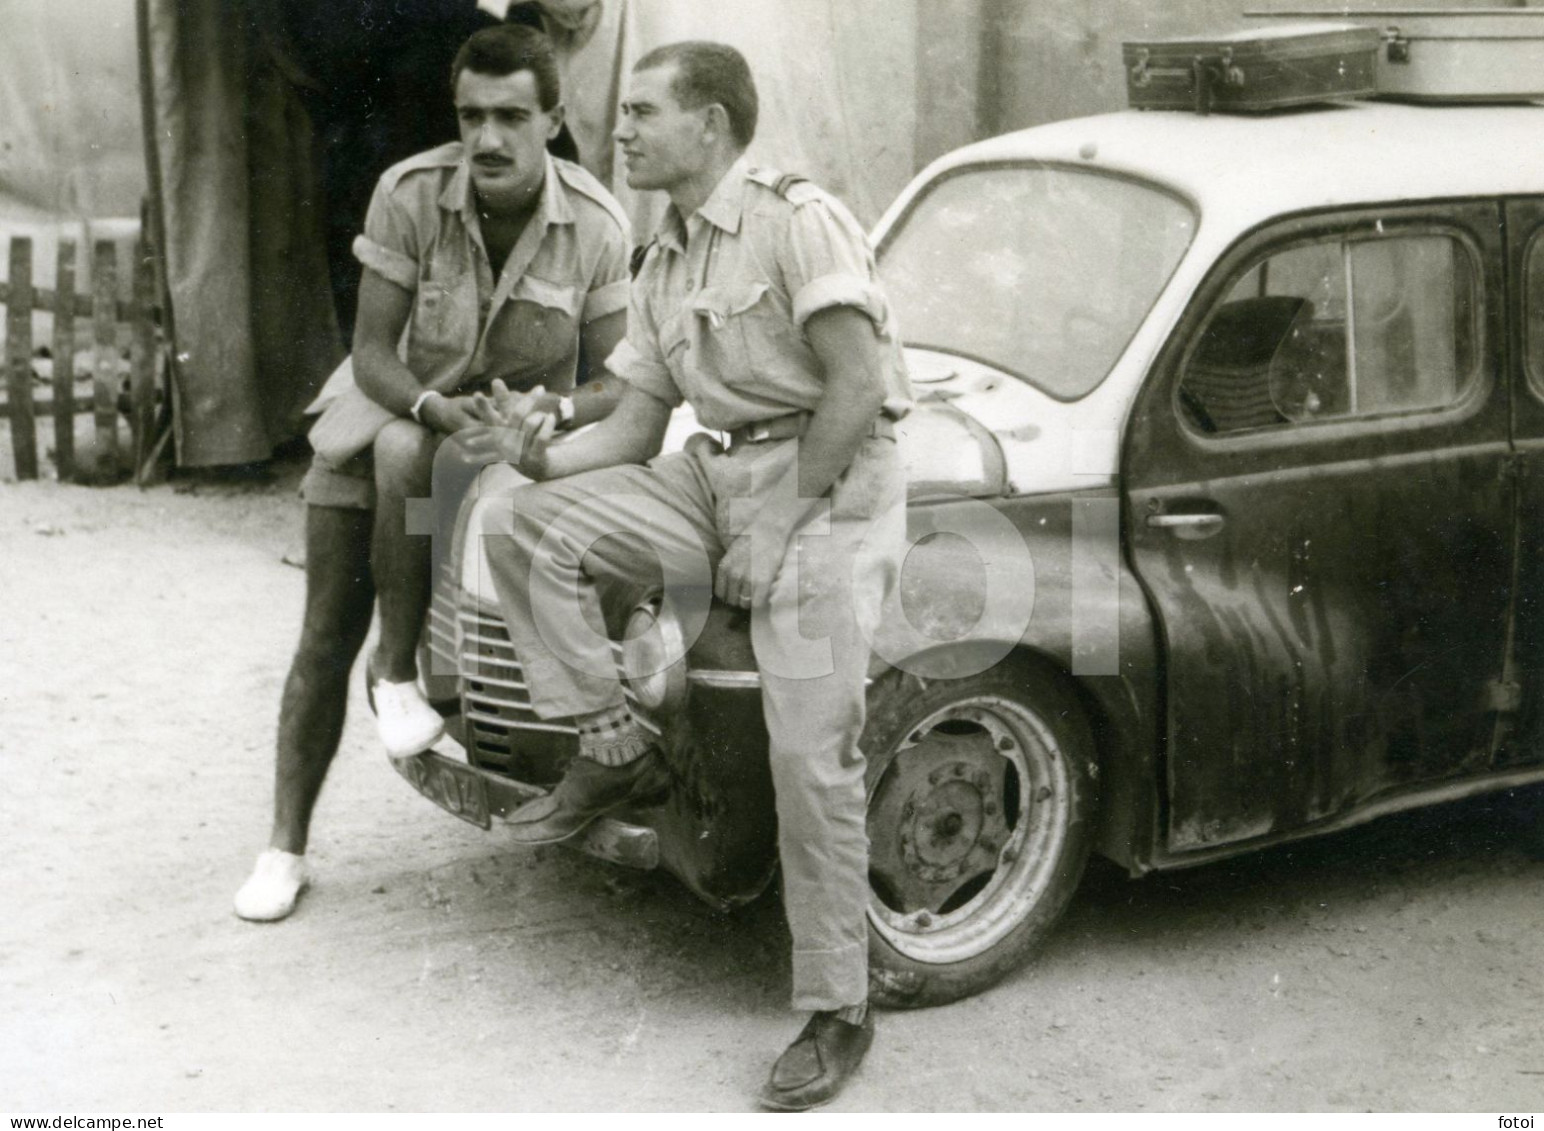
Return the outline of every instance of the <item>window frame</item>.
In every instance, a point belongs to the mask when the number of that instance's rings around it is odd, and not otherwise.
[[[1535,365],[1533,355],[1533,320],[1529,312],[1534,309],[1534,299],[1544,300],[1544,294],[1535,295],[1531,285],[1529,267],[1536,248],[1544,243],[1544,222],[1533,228],[1523,245],[1518,265],[1518,279],[1520,298],[1518,336],[1521,368],[1525,383],[1535,399],[1544,401],[1544,314],[1540,318],[1540,365]]]
[[[1201,312],[1180,321],[1185,340],[1174,364],[1165,367],[1170,385],[1167,401],[1184,438],[1206,448],[1290,447],[1331,442],[1345,437],[1412,430],[1449,424],[1479,412],[1499,377],[1498,371],[1485,375],[1492,348],[1489,323],[1492,312],[1483,249],[1458,218],[1441,216],[1442,205],[1496,205],[1494,198],[1465,198],[1451,201],[1415,202],[1397,201],[1276,218],[1244,235],[1220,256],[1191,300],[1190,308]],[[1184,376],[1216,312],[1242,280],[1274,255],[1290,249],[1334,241],[1343,244],[1342,264],[1353,243],[1418,236],[1438,236],[1453,240],[1467,255],[1473,299],[1468,328],[1470,346],[1468,364],[1456,369],[1461,391],[1452,404],[1266,425],[1224,432],[1209,432],[1200,427],[1179,399]],[[1348,288],[1347,356],[1356,353],[1349,329],[1352,294]]]
[[[978,354],[954,350],[939,344],[908,340],[906,321],[901,317],[900,331],[903,346],[962,358],[1001,373],[1039,394],[1060,404],[1074,404],[1084,400],[1101,388],[1116,369],[1166,293],[1182,266],[1194,252],[1203,227],[1204,217],[1198,201],[1174,186],[1133,173],[1061,160],[1019,158],[981,161],[958,165],[945,170],[922,185],[887,226],[875,245],[876,268],[882,282],[884,258],[896,236],[910,220],[918,207],[942,185],[964,175],[1013,169],[1052,170],[1093,176],[1139,186],[1167,197],[1188,210],[1192,221],[1190,240],[1134,324],[1131,332],[1115,354],[1115,360],[1096,382],[1075,396],[1063,396],[1041,386],[1020,370]]]

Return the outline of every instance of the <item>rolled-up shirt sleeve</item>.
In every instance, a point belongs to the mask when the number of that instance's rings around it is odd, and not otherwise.
[[[607,229],[605,242],[599,253],[589,289],[585,297],[582,312],[582,320],[589,322],[629,308],[629,233],[619,225]]]
[[[635,286],[628,306],[627,331],[606,362],[606,367],[612,374],[674,408],[683,404],[683,396],[670,372],[659,344],[657,329],[642,300],[643,289]]]
[[[781,261],[785,283],[792,300],[794,322],[802,328],[809,317],[821,310],[837,306],[851,306],[866,314],[880,331],[884,329],[887,318],[886,302],[876,281],[873,258],[862,230],[849,215],[837,213],[825,200],[812,200],[798,205],[789,221]]]
[[[418,278],[419,242],[410,212],[388,191],[383,183],[378,182],[367,213],[363,233],[355,238],[352,247],[353,253],[363,266],[410,292],[416,292]]]

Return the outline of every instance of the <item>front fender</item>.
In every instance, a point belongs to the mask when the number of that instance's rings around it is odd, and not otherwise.
[[[1032,659],[1071,682],[1087,707],[1100,749],[1101,829],[1098,851],[1135,872],[1146,871],[1157,844],[1162,769],[1157,628],[1144,593],[1124,562],[1118,496],[1108,489],[1003,499],[944,499],[913,505],[908,512],[908,549],[895,599],[876,638],[873,675],[894,666],[929,679],[960,679],[979,673],[1010,657]],[[1006,586],[1016,588],[1002,595],[991,591]]]

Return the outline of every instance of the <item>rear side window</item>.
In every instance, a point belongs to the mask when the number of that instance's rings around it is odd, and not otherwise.
[[[1544,227],[1530,236],[1525,256],[1523,299],[1526,324],[1525,352],[1527,375],[1535,389],[1544,390]]]
[[[1224,300],[1212,310],[1185,363],[1178,394],[1184,415],[1197,430],[1213,434],[1308,425],[1318,422],[1439,410],[1458,403],[1476,372],[1477,266],[1467,245],[1451,235],[1423,233],[1322,239],[1278,249],[1253,262],[1233,283]]]

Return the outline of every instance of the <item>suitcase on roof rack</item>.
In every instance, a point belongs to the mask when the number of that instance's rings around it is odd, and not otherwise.
[[[1251,30],[1222,36],[1131,41],[1123,45],[1129,104],[1134,108],[1256,113],[1327,100],[1361,97],[1375,92],[1375,61],[1382,36],[1375,28],[1321,23]]]
[[[1336,11],[1332,17],[1370,26],[1381,33],[1383,42],[1377,56],[1377,92],[1380,97],[1413,102],[1494,102],[1544,98],[1544,8],[1497,8],[1461,9],[1345,9]],[[1247,12],[1246,17],[1267,19],[1327,15],[1301,11],[1293,13]]]

